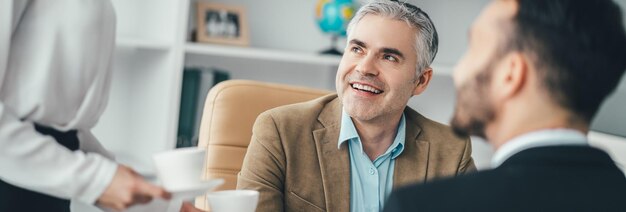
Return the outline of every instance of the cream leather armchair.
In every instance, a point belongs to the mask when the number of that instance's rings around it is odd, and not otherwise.
[[[218,190],[236,189],[237,176],[241,168],[246,151],[252,135],[252,127],[258,115],[263,112],[274,107],[306,101],[328,94],[330,91],[321,90],[245,80],[230,80],[220,83],[212,88],[206,98],[200,129],[198,147],[207,149],[206,166],[203,175],[204,179],[224,178],[225,182]],[[203,196],[196,199],[196,207],[207,210],[206,198]]]

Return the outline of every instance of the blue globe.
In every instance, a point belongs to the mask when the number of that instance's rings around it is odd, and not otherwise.
[[[316,18],[319,28],[325,33],[331,34],[337,36],[345,36],[346,34],[347,25],[353,16],[355,12],[355,6],[351,0],[319,0],[316,7]]]

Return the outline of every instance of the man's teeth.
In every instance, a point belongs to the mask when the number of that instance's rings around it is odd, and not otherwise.
[[[352,83],[352,87],[356,89],[367,91],[377,94],[379,94],[383,92],[381,91],[376,89],[370,86],[366,85],[356,84],[357,83],[353,84]]]

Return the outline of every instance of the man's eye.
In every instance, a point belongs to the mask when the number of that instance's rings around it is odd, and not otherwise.
[[[353,47],[352,46],[351,51],[355,53],[359,53],[359,54],[363,52],[361,48],[357,47]]]
[[[395,57],[391,55],[386,55],[385,54],[384,59],[392,62],[398,62],[398,59]]]

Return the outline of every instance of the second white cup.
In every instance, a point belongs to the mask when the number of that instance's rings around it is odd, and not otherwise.
[[[202,183],[202,173],[206,151],[207,150],[194,147],[188,148],[181,148],[155,154],[153,157],[158,177],[163,182],[163,187],[169,191],[176,191],[190,189]]]
[[[212,192],[207,195],[207,199],[212,212],[255,212],[258,202],[259,196],[259,192],[254,190],[226,190],[222,191]]]

